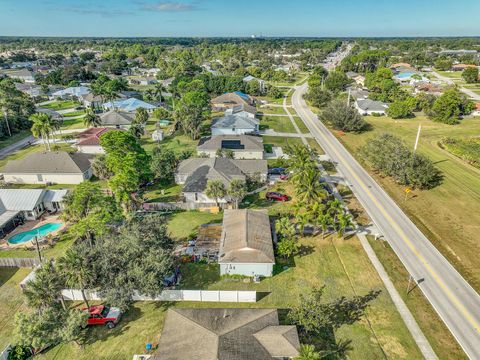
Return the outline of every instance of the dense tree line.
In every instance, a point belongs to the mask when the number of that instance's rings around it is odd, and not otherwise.
[[[402,140],[393,135],[384,133],[370,140],[361,149],[361,154],[371,165],[376,170],[386,176],[392,177],[397,183],[423,189],[430,189],[440,184],[442,178],[441,173],[427,157],[421,154],[416,154],[406,147]]]

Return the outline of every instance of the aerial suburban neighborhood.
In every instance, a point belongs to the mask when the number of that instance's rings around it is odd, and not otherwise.
[[[460,0],[465,18],[438,31],[398,15],[389,4],[369,0],[356,12],[342,4],[327,5],[332,17],[310,28],[322,6],[299,1],[288,20],[270,0],[250,7],[250,14],[229,3],[203,2],[106,1],[77,4],[55,0],[42,4],[29,0],[17,6],[10,1],[0,4],[0,353],[0,360],[55,359],[211,360],[290,359],[480,359],[480,241],[480,41],[478,25],[479,3]],[[435,25],[447,12],[453,17],[461,13],[452,3],[428,1]],[[263,12],[257,35],[244,34],[250,20],[258,19],[256,11]],[[380,16],[391,16],[392,28],[387,31],[372,23]],[[364,20],[353,20],[348,35],[339,28],[348,21],[340,13]],[[49,22],[60,15],[72,17],[53,25]]]

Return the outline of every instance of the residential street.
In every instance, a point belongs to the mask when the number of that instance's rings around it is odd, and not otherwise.
[[[0,149],[0,159],[5,157],[14,152],[26,146],[29,142],[32,143],[37,139],[33,136],[31,135],[21,140],[2,149]]]
[[[360,165],[327,128],[318,120],[316,115],[309,109],[302,97],[307,90],[307,84],[296,88],[292,100],[293,106],[324,150],[337,165],[338,170],[342,173],[350,187],[384,237],[389,243],[427,298],[471,359],[480,359],[480,297],[477,293],[450,264],[402,211],[389,196]]]
[[[461,86],[459,86],[459,90],[470,97],[471,98],[475,100],[480,101],[480,95],[471,90]],[[432,74],[438,79],[450,85],[455,85],[455,83],[452,78],[449,78],[438,73],[432,70]]]

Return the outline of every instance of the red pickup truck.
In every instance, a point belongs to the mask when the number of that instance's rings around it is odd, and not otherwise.
[[[82,309],[90,314],[87,322],[88,325],[105,325],[110,329],[114,328],[120,319],[121,315],[120,309],[114,307],[110,307],[102,305],[98,305],[96,306],[92,306],[89,308]]]

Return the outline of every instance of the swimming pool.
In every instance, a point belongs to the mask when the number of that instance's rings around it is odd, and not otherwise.
[[[401,73],[396,75],[396,78],[403,79],[409,78],[413,76],[414,75],[416,74],[413,72],[404,72],[406,73]]]
[[[41,226],[28,231],[22,232],[15,235],[11,237],[8,241],[9,244],[15,245],[24,243],[31,240],[36,236],[40,238],[54,231],[59,229],[64,223],[48,223]]]

